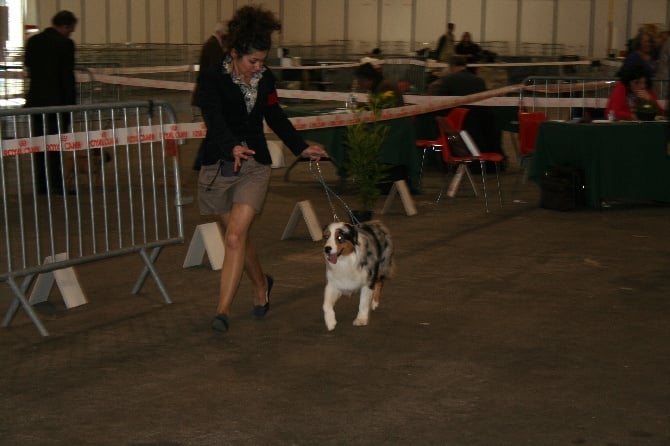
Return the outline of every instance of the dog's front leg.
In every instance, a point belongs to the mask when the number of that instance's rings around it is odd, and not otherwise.
[[[324,295],[323,310],[325,323],[329,331],[332,331],[335,327],[337,322],[336,319],[334,309],[335,304],[341,295],[341,292],[336,288],[329,284],[327,284],[325,288]]]
[[[371,306],[373,291],[369,286],[365,286],[361,289],[360,296],[359,309],[358,314],[356,318],[353,322],[353,326],[365,326],[368,324],[369,314]]]

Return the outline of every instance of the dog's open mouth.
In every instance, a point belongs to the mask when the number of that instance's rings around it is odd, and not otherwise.
[[[337,253],[333,252],[326,254],[326,257],[329,263],[330,262],[332,264],[336,264],[339,256],[338,255]]]

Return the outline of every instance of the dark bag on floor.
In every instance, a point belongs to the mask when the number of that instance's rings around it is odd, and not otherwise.
[[[582,170],[571,166],[555,166],[550,166],[541,182],[541,195],[540,206],[549,209],[563,211],[573,210],[583,206],[585,202],[585,188],[584,175]]]

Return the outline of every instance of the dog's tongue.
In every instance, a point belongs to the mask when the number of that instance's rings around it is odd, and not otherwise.
[[[330,263],[335,264],[337,263],[337,259],[338,257],[336,253],[332,253],[327,255],[327,258]]]

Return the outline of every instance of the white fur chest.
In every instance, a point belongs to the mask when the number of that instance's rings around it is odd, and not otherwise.
[[[368,277],[367,272],[359,267],[359,261],[357,255],[340,256],[335,264],[326,262],[326,274],[328,282],[333,286],[342,291],[354,292],[366,285]]]

